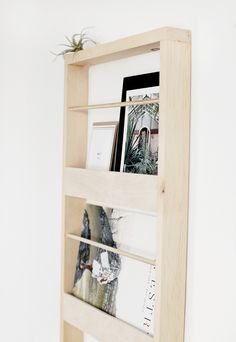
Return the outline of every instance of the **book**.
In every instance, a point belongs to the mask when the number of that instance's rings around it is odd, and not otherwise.
[[[155,300],[156,281],[155,276],[155,266],[148,264],[81,242],[80,242],[75,273],[74,284],[72,292],[75,296],[100,309],[107,313],[125,321],[133,325],[151,335],[153,335],[153,323]],[[129,211],[87,204],[84,212],[83,221],[83,226],[81,232],[81,237],[101,243],[105,245],[148,258],[155,260],[156,244],[156,235],[157,217]]]

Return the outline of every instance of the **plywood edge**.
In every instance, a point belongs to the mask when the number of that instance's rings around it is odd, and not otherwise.
[[[160,41],[164,40],[168,40],[181,42],[190,43],[191,41],[191,31],[187,29],[178,28],[172,27],[164,27],[163,30],[163,35]]]
[[[136,328],[131,325],[112,316],[84,302],[69,294],[64,293],[64,320],[73,326],[91,335],[97,339],[104,342],[112,342],[110,341],[122,342],[126,341],[133,342],[153,342],[153,337]]]
[[[77,197],[88,199],[90,203],[111,205],[111,207],[118,207],[122,209],[131,209],[152,214],[156,214],[157,210],[158,194],[158,176],[134,174],[118,172],[102,171],[66,167],[64,170],[64,194],[68,196]]]
[[[99,44],[95,46],[81,51],[77,53],[66,54],[64,58],[66,64],[78,65],[102,63],[114,60],[133,56],[149,52],[160,48],[160,40],[171,40],[175,41],[188,42],[191,40],[190,31],[183,29],[168,27],[163,27],[146,32],[138,34],[103,44]]]

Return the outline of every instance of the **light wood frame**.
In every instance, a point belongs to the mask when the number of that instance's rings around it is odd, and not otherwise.
[[[190,100],[191,64],[191,39],[189,30],[171,28],[162,28],[84,50],[75,55],[65,55],[65,105],[64,138],[63,193],[63,244],[62,259],[61,342],[83,342],[83,332],[89,333],[102,342],[183,342],[184,335],[186,267],[188,205]],[[106,204],[158,214],[157,240],[158,244],[156,260],[140,260],[149,263],[156,263],[156,276],[157,284],[154,338],[130,325],[103,312],[81,301],[70,294],[72,289],[84,206],[87,198],[95,203]],[[160,99],[159,168],[158,176],[153,176],[86,170],[88,109],[125,106],[130,103],[88,104],[88,69],[90,65],[101,63],[149,52],[160,49]],[[102,192],[104,182],[109,189],[109,193]],[[144,191],[139,190],[141,185]],[[139,256],[129,255],[134,258]],[[142,201],[139,200],[142,193]]]

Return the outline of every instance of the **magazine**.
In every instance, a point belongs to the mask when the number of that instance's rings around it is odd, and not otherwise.
[[[108,313],[133,325],[149,334],[153,335],[153,322],[156,284],[155,281],[155,267],[151,265],[99,248],[80,242],[75,273],[74,286],[72,291],[74,295],[92,305]],[[156,245],[156,235],[157,217],[128,211],[87,204],[84,214],[81,235],[84,238],[99,242],[108,246],[152,259],[155,259]]]

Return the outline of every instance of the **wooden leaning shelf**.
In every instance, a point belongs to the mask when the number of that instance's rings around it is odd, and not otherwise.
[[[187,238],[189,157],[190,95],[191,71],[191,39],[189,31],[175,28],[162,28],[93,47],[82,51],[77,54],[65,56],[65,104],[64,137],[63,191],[62,278],[61,315],[61,342],[83,342],[83,333],[88,333],[102,342],[183,342],[184,336]],[[94,171],[85,169],[86,165],[88,125],[88,110],[94,109],[130,106],[130,102],[121,102],[94,104],[88,104],[88,74],[89,66],[146,53],[158,49],[160,53],[160,100],[140,101],[132,102],[132,105],[144,105],[150,103],[159,103],[160,113],[159,129],[158,176],[154,176],[103,171]],[[156,280],[157,286],[154,328],[154,336],[152,337],[127,323],[105,313],[71,295],[77,258],[78,246],[80,241],[109,250],[121,255],[156,266]],[[80,237],[84,207],[87,200],[92,203],[138,211],[158,216],[157,237],[157,253],[154,261],[134,254],[102,245],[94,241],[88,241]],[[104,190],[105,183],[109,191]]]

